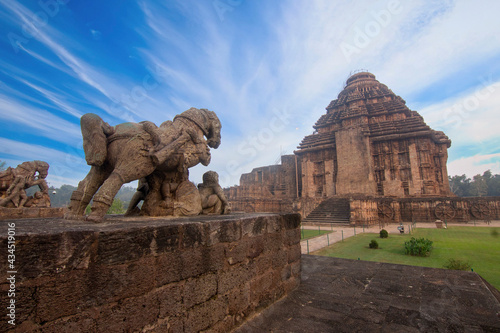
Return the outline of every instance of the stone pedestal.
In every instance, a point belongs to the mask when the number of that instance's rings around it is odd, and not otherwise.
[[[300,216],[296,214],[235,214],[227,216],[204,216],[193,218],[134,218],[112,217],[101,224],[59,219],[1,220],[0,282],[0,307],[4,310],[0,330],[59,332],[68,331],[81,332],[144,331],[193,332],[210,329],[219,332],[227,332],[240,324],[248,317],[283,297],[300,284]],[[15,237],[15,260],[13,268],[3,266],[7,262],[9,235]],[[15,327],[5,321],[5,308],[15,300]],[[15,284],[15,296],[8,296],[11,282]]]

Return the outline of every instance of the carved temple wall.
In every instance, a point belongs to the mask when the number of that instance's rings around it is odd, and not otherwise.
[[[449,222],[468,223],[474,221],[500,220],[500,197],[436,197],[432,198],[424,197],[418,198],[360,198],[352,199],[350,203],[351,209],[351,224],[362,225],[366,224],[412,222],[433,222],[438,219]]]
[[[300,216],[296,214],[283,215],[273,214],[234,214],[227,216],[187,218],[110,218],[106,223],[98,224],[57,219],[30,219],[1,221],[1,242],[0,262],[7,262],[7,227],[13,223],[15,227],[15,314],[15,326],[10,326],[4,318],[0,323],[0,331],[26,332],[31,331],[58,332],[123,332],[150,331],[195,332],[206,330],[217,332],[229,332],[249,317],[284,296],[300,284]],[[7,296],[9,288],[7,269],[0,271],[0,293]],[[1,296],[0,305],[5,310],[10,298]]]

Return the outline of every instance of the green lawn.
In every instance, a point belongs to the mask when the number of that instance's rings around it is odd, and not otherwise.
[[[333,232],[330,230],[316,230],[302,229],[301,232],[301,239],[303,240],[307,239],[321,235]]]
[[[412,235],[402,235],[390,234],[389,238],[381,239],[378,234],[359,234],[344,241],[336,243],[329,247],[315,252],[312,254],[334,257],[372,261],[441,268],[447,263],[448,259],[452,258],[470,262],[473,270],[478,273],[490,283],[500,290],[500,235],[500,228],[486,227],[451,227],[447,229],[416,229]],[[432,240],[434,249],[429,257],[416,257],[405,255],[403,244],[413,236],[417,238],[422,237]],[[376,239],[380,248],[376,250],[369,249],[368,244],[372,239]]]

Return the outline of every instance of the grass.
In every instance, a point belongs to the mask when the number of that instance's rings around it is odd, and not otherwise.
[[[343,242],[336,243],[327,248],[317,251],[313,254],[342,258],[391,263],[440,268],[444,268],[450,258],[469,262],[473,270],[479,274],[491,284],[500,290],[500,239],[498,235],[500,228],[486,227],[451,227],[447,229],[416,229],[412,235],[402,235],[390,234],[389,238],[381,239],[378,234],[359,234],[355,237],[348,238]],[[408,241],[411,237],[432,239],[434,248],[429,257],[417,257],[404,254],[404,242]],[[375,250],[368,248],[369,242],[375,238],[379,244],[379,249]]]
[[[302,229],[301,232],[301,239],[303,240],[315,237],[321,235],[333,232],[330,230],[318,230]]]

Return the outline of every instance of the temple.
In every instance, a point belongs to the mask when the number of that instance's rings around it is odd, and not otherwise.
[[[226,189],[226,195],[236,210],[255,211],[282,211],[298,210],[306,215],[326,199],[357,197],[382,198],[413,198],[454,197],[449,186],[447,170],[447,151],[452,141],[442,132],[431,129],[417,111],[410,110],[403,99],[395,94],[385,85],[379,82],[372,73],[360,72],[348,77],[344,88],[326,108],[326,112],[314,125],[314,133],[303,138],[293,155],[282,155],[281,164],[256,168],[240,177],[240,185]]]

